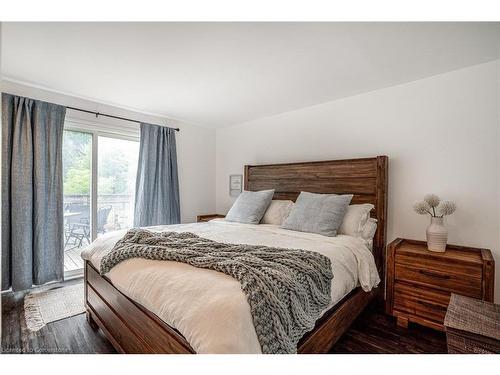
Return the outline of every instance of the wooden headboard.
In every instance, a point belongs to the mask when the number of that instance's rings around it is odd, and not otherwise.
[[[244,189],[252,191],[271,189],[275,189],[274,199],[289,200],[295,201],[301,191],[319,193],[354,194],[351,204],[364,203],[372,203],[375,207],[370,215],[378,220],[378,225],[373,245],[373,252],[379,271],[382,277],[385,260],[387,201],[388,165],[388,156],[378,156],[371,158],[366,158],[310,162],[260,165],[246,165],[244,172]]]

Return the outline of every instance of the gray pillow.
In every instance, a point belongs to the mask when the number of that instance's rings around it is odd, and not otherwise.
[[[252,224],[259,224],[263,216],[271,202],[274,194],[274,189],[272,190],[265,190],[253,192],[254,191],[243,191],[238,197],[224,219],[227,221]]]
[[[293,208],[281,227],[287,229],[304,232],[315,233],[331,237],[336,236],[353,195],[321,194],[317,194],[305,192],[301,192]]]

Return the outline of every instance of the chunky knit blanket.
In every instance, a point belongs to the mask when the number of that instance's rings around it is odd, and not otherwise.
[[[320,314],[328,305],[331,299],[330,293],[331,281],[333,277],[330,260],[323,255],[316,252],[296,249],[287,249],[252,245],[219,243],[188,232],[152,232],[141,229],[131,229],[126,234],[101,261],[100,273],[105,274],[118,263],[131,258],[140,258],[181,262],[189,264],[195,267],[210,269],[229,275],[239,281],[248,301],[258,339],[263,353],[296,353],[297,343],[304,334],[313,329]]]

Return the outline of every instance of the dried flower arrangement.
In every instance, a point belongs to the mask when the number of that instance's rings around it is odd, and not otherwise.
[[[427,194],[422,201],[416,202],[413,207],[415,211],[419,214],[423,215],[428,214],[432,217],[437,217],[442,218],[442,217],[450,215],[454,213],[456,209],[456,204],[451,201],[440,201],[440,199],[437,195],[433,194]]]

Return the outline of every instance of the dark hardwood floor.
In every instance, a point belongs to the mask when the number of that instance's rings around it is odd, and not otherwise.
[[[88,325],[84,313],[75,316],[48,324],[36,332],[31,332],[27,328],[24,316],[24,292],[8,293],[2,293],[2,337],[0,349],[2,353],[96,353],[116,353],[111,344],[100,330],[95,331]],[[83,281],[81,278],[64,283],[68,285]]]
[[[27,329],[24,317],[23,304],[24,292],[2,294],[2,332],[1,349],[2,353],[115,353],[114,349],[101,331],[91,329],[83,314],[48,324],[37,332],[31,332]],[[337,343],[332,349],[330,353],[395,353],[446,353],[446,341],[444,333],[439,332],[416,325],[412,325],[407,329],[396,326],[395,319],[386,315],[380,310],[374,307],[369,307],[354,323],[349,330]],[[77,280],[68,283],[82,282]]]
[[[410,323],[408,329],[396,326],[396,319],[385,314],[381,308],[375,308],[369,306],[358,318],[332,349],[330,353],[359,354],[432,354],[447,353],[446,337],[444,332],[437,331],[415,324]]]

